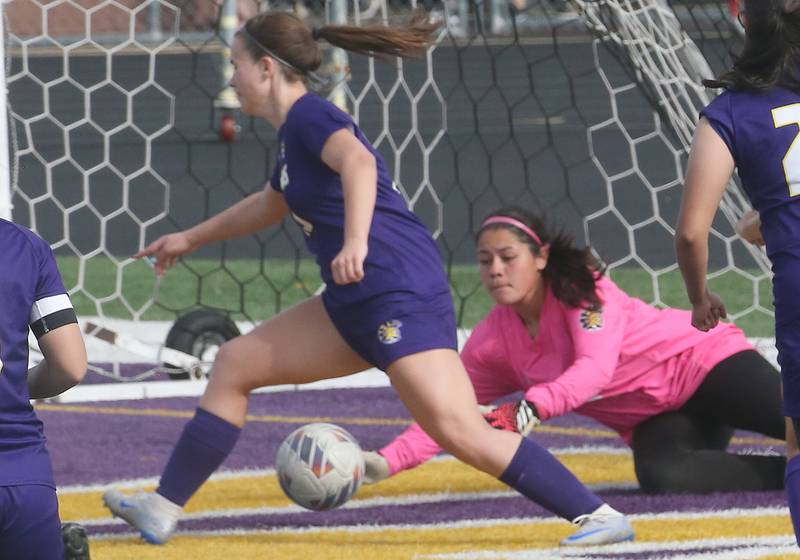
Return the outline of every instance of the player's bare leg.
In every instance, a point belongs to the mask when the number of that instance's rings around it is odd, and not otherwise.
[[[369,364],[360,357],[346,344],[330,320],[319,297],[314,297],[295,306],[264,323],[246,335],[233,339],[222,346],[217,356],[208,385],[194,417],[186,426],[170,457],[156,492],[126,496],[115,490],[106,491],[104,502],[115,515],[122,518],[139,530],[145,540],[153,544],[165,544],[174,531],[183,506],[232,451],[245,422],[250,391],[259,387],[286,384],[299,384],[346,375],[369,368]]]
[[[446,450],[461,460],[498,478],[528,498],[560,516],[580,526],[578,532],[561,542],[565,546],[606,544],[634,539],[634,533],[625,517],[592,493],[543,447],[517,433],[492,429],[480,414],[472,386],[457,354],[454,350],[441,349],[422,352],[399,359],[390,366],[388,372],[398,393],[419,425]]]
[[[370,364],[353,351],[340,335],[328,316],[320,296],[304,301],[260,325],[246,335],[234,339],[223,345],[217,355],[209,382],[200,402],[200,407],[239,427],[244,425],[250,392],[256,388],[286,384],[301,384],[344,376],[371,368]]]

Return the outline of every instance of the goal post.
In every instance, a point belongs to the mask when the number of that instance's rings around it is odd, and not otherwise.
[[[0,129],[0,136],[2,140],[0,148],[0,218],[10,220],[12,216],[11,187],[11,170],[9,162],[9,144],[7,140],[9,138],[8,121],[6,74],[5,27],[5,1],[0,1],[0,59],[4,70],[0,82]]]

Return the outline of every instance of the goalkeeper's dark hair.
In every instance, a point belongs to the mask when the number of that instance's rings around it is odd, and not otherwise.
[[[330,44],[348,51],[376,57],[421,57],[435,39],[434,35],[441,25],[430,21],[427,12],[418,9],[404,26],[369,25],[365,26],[335,25],[324,25],[320,27],[310,27],[295,14],[279,11],[267,12],[251,17],[237,33],[245,42],[248,51],[256,61],[266,54],[274,56],[283,64],[285,73],[290,81],[296,81],[304,78],[319,68],[322,62],[322,51],[318,42],[323,39]]]
[[[746,29],[744,46],[741,54],[734,56],[733,67],[715,79],[703,80],[705,87],[735,90],[764,91],[777,85],[800,93],[800,0],[743,0],[743,15]]]
[[[535,256],[539,256],[542,245],[550,245],[548,263],[542,273],[556,298],[572,307],[598,311],[602,306],[596,287],[597,281],[605,274],[605,266],[595,257],[590,247],[578,248],[573,237],[562,229],[550,228],[542,217],[520,207],[507,206],[490,213],[481,223],[493,217],[508,217],[518,221],[532,230],[541,239],[541,245],[525,231],[508,223],[498,222],[487,224],[478,231],[475,237],[477,242],[483,232],[489,230],[506,229],[514,233],[520,241],[528,245]]]

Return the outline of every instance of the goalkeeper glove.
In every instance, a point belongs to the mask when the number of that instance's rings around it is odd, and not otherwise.
[[[505,403],[484,412],[485,408],[484,406],[482,412],[487,422],[494,428],[504,430],[517,432],[524,436],[528,435],[534,427],[541,423],[535,404],[524,399],[518,402]]]
[[[363,451],[362,454],[365,464],[365,475],[363,481],[364,484],[373,484],[390,477],[390,468],[387,459],[378,453],[373,451]]]

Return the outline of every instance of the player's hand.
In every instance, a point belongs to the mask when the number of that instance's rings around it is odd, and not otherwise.
[[[169,268],[175,265],[179,257],[194,250],[194,246],[185,232],[178,232],[160,237],[145,248],[132,256],[137,259],[146,257],[153,261],[153,266],[155,271],[158,276],[163,276]]]
[[[756,245],[761,246],[765,245],[761,229],[761,222],[759,213],[755,210],[750,210],[739,219],[735,225],[735,231],[744,240]]]
[[[700,303],[693,305],[692,314],[692,325],[699,330],[706,332],[716,327],[721,318],[726,318],[727,314],[725,306],[720,296],[712,292],[707,292],[705,297]]]
[[[374,451],[364,451],[362,453],[365,464],[365,474],[363,482],[365,484],[373,484],[383,480],[390,476],[390,468],[388,462],[385,457]]]
[[[509,431],[517,432],[524,436],[528,435],[534,427],[541,423],[538,413],[534,404],[524,399],[518,402],[505,403],[495,407],[487,407],[483,406],[479,407],[480,410],[487,422],[494,428]]]
[[[340,285],[353,283],[361,281],[364,276],[364,262],[366,258],[368,247],[366,241],[355,240],[346,241],[341,250],[331,263],[331,269],[333,277],[335,283]]]

